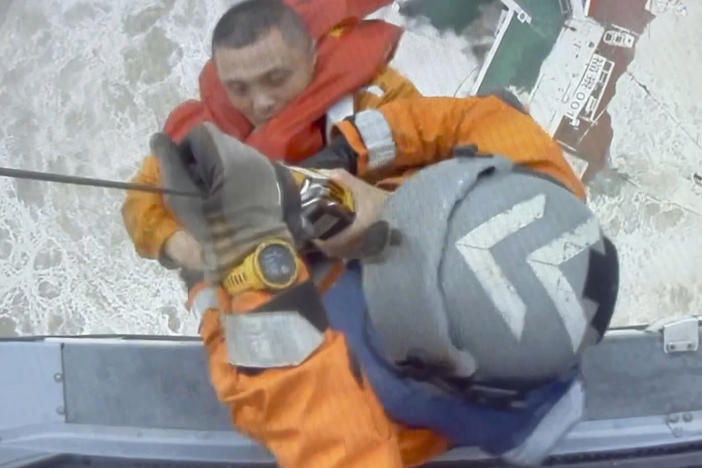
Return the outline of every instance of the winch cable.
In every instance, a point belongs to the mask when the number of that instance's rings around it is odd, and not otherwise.
[[[0,167],[0,176],[9,178],[61,183],[67,184],[126,190],[130,190],[199,198],[203,196],[199,193],[183,191],[170,188],[165,188],[144,184],[138,184],[83,177],[65,175],[47,172],[42,172]]]

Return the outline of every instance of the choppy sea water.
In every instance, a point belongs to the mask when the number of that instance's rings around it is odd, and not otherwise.
[[[217,18],[233,1],[155,0],[106,1],[102,0],[6,0],[0,3],[0,114],[0,164],[5,166],[119,180],[130,179],[146,152],[149,135],[160,128],[169,111],[182,100],[197,96],[197,76],[208,54],[209,36]],[[613,125],[612,170],[604,172],[591,188],[591,203],[619,247],[622,259],[622,286],[616,325],[647,323],[666,316],[698,314],[702,305],[702,270],[697,263],[702,256],[702,190],[692,179],[693,172],[702,170],[702,151],[699,145],[702,93],[694,84],[702,63],[702,54],[696,46],[702,38],[694,19],[702,17],[702,6],[691,1],[685,17],[668,12],[655,19],[639,46],[630,77],[620,80],[612,107]],[[185,292],[175,275],[136,255],[123,227],[119,210],[124,194],[117,191],[0,178],[0,335],[120,333],[196,334],[198,319],[184,309]],[[416,30],[438,42],[435,48],[419,35],[398,56],[402,68],[427,92],[453,92],[468,89],[477,64],[462,38],[430,31],[426,25]],[[413,59],[427,55],[416,50],[436,50],[432,57],[442,63],[413,64]]]
[[[158,130],[171,109],[185,99],[196,96],[198,73],[207,56],[209,34],[217,19],[231,2],[182,0],[149,1],[7,0],[0,2],[0,55],[3,65],[0,75],[0,164],[12,167],[126,181],[133,175],[146,152],[149,135]],[[184,310],[184,291],[175,276],[154,263],[138,259],[122,225],[120,211],[124,193],[117,191],[0,178],[0,335],[114,333],[195,334],[198,321]]]

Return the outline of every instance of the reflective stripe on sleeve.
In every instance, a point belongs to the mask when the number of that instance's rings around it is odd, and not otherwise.
[[[225,338],[229,362],[233,365],[252,368],[274,368],[300,365],[323,343],[323,333],[296,311],[276,311],[274,312],[256,312],[244,314],[221,314],[221,321],[224,327]]]
[[[369,170],[377,169],[385,166],[389,164],[394,160],[396,153],[396,146],[392,136],[392,132],[383,114],[377,110],[367,110],[356,114],[353,122],[361,137],[368,152],[368,157],[367,166]]]

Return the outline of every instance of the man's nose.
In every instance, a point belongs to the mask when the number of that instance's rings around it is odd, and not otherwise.
[[[270,96],[266,93],[258,93],[253,96],[253,103],[254,109],[257,113],[261,113],[266,114],[274,108],[275,104],[275,100]]]

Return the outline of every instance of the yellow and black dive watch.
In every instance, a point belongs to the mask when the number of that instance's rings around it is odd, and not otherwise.
[[[300,261],[294,248],[289,242],[279,239],[263,241],[254,251],[245,258],[241,264],[233,269],[225,279],[222,284],[230,295],[235,295],[248,290],[260,290],[277,291],[285,289],[295,284],[300,274]]]

